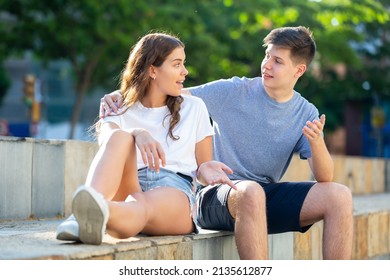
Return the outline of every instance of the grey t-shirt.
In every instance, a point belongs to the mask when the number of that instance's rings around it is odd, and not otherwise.
[[[294,153],[298,153],[303,160],[311,157],[310,147],[306,138],[301,132],[307,121],[318,119],[319,113],[316,107],[301,96],[298,92],[294,92],[293,98],[286,102],[280,104],[268,96],[263,87],[261,78],[232,77],[234,78],[219,80],[195,87],[188,88],[192,95],[200,97],[205,103],[214,124],[215,134],[213,142],[213,153],[214,159],[223,162],[233,169],[233,173],[229,178],[237,180],[254,180],[261,183],[278,182],[284,174]]]

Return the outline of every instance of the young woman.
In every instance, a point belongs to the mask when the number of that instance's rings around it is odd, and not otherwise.
[[[91,165],[85,184],[77,189],[73,197],[72,206],[73,215],[57,228],[57,238],[61,240],[77,240],[89,244],[100,244],[106,232],[116,238],[126,238],[142,233],[153,235],[165,235],[188,234],[195,230],[192,213],[195,200],[194,183],[198,166],[212,159],[212,138],[213,132],[205,104],[198,97],[182,96],[181,91],[188,72],[185,66],[184,44],[177,37],[163,33],[152,33],[141,38],[130,53],[127,64],[123,70],[121,80],[122,104],[119,115],[105,117],[99,122],[98,137],[100,148]],[[220,172],[219,182],[228,180],[225,172],[231,173],[230,169],[221,163],[215,163]]]

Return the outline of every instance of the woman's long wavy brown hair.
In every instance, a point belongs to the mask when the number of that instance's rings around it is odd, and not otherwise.
[[[184,44],[176,37],[172,35],[164,33],[150,33],[141,38],[131,51],[126,65],[122,71],[120,83],[120,91],[123,99],[123,103],[122,107],[128,108],[135,103],[142,100],[146,94],[150,86],[151,80],[149,73],[150,66],[160,67],[168,56],[170,55],[174,49],[180,47],[184,48]],[[183,96],[167,96],[166,104],[170,113],[167,117],[171,116],[168,133],[169,137],[174,140],[178,140],[179,137],[173,135],[173,130],[180,120],[180,107],[183,100]]]

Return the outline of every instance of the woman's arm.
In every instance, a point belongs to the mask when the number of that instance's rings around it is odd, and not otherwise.
[[[203,163],[212,160],[212,136],[208,136],[196,144],[195,151],[195,155],[198,167]]]
[[[217,161],[212,161],[212,136],[209,136],[204,139],[196,144],[196,148],[195,151],[198,168],[197,173],[197,179],[201,185],[212,185],[220,183],[227,184],[236,190],[236,187],[233,183],[228,177],[227,174],[232,174],[233,172],[229,167],[222,163]]]

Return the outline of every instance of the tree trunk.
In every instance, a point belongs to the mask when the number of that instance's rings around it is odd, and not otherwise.
[[[74,139],[74,137],[76,126],[79,120],[84,97],[90,85],[91,81],[92,74],[96,67],[105,49],[105,46],[100,46],[92,56],[88,63],[86,63],[84,68],[77,68],[77,64],[75,59],[73,65],[74,69],[80,69],[77,73],[78,78],[77,87],[77,92],[72,114],[71,121],[71,126],[70,130],[69,139]]]
[[[76,126],[79,120],[81,111],[82,105],[84,99],[85,91],[81,91],[77,93],[76,96],[73,108],[71,120],[71,124],[70,128],[69,139],[74,139],[74,137]]]

